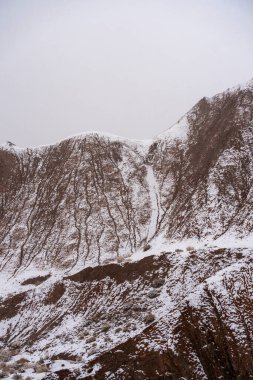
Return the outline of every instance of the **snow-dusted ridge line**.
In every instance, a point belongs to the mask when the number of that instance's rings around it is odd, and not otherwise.
[[[128,144],[141,145],[147,147],[149,147],[156,139],[160,139],[164,137],[177,138],[183,139],[186,137],[187,127],[188,127],[187,116],[189,112],[187,112],[173,124],[169,127],[163,131],[156,135],[155,135],[153,139],[133,139],[127,138],[111,133],[107,132],[95,131],[86,131],[81,133],[68,136],[65,138],[61,139],[49,144],[41,145],[33,147],[29,147],[23,148],[15,145],[11,146],[7,143],[0,143],[0,149],[2,148],[10,150],[16,152],[16,153],[24,151],[28,149],[32,150],[36,150],[45,149],[61,143],[68,140],[73,139],[77,139],[84,138],[91,135],[97,135],[100,137],[108,138],[112,141],[118,141],[123,142]],[[223,94],[235,92],[249,89],[249,90],[253,91],[253,77],[250,80],[244,83],[240,84],[230,87],[226,90],[216,94],[210,97],[206,97],[209,101],[218,97]]]
[[[107,139],[113,142],[120,142],[125,143],[131,145],[140,145],[145,146],[143,147],[150,146],[152,143],[152,139],[143,140],[133,139],[126,138],[118,135],[105,132],[97,131],[87,131],[82,133],[71,135],[63,139],[57,141],[51,144],[38,146],[31,149],[42,149],[54,146],[62,143],[63,142],[70,140],[79,140],[87,137],[91,137],[93,136]]]
[[[154,140],[161,140],[164,138],[179,139],[184,141],[187,137],[187,134],[189,127],[187,116],[189,115],[191,111],[187,112],[174,123],[172,125],[161,132],[159,134],[155,135]]]
[[[238,85],[232,87],[227,90],[228,91],[232,92],[240,90],[244,90],[248,89],[253,90],[253,78],[251,78],[251,79],[244,83],[242,83]]]
[[[49,144],[41,145],[33,147],[23,148],[16,146],[15,144],[11,146],[7,143],[0,144],[0,148],[7,149],[11,151],[20,152],[26,151],[27,149],[31,150],[36,151],[47,149],[58,145],[66,141],[73,140],[79,140],[88,137],[92,137],[92,136],[96,137],[105,138],[111,141],[116,142],[120,142],[125,143],[131,145],[140,145],[144,147],[148,147],[152,144],[153,140],[151,139],[142,139],[144,140],[132,139],[126,138],[121,136],[105,132],[97,131],[86,131],[81,133],[68,136],[64,138]]]
[[[238,84],[234,86],[230,87],[229,87],[224,91],[222,91],[209,97],[205,97],[205,99],[209,101],[216,100],[220,98],[225,95],[247,90],[253,91],[253,78],[250,79],[250,80],[244,83]]]

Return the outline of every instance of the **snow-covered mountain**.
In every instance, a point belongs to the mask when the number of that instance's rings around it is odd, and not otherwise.
[[[133,141],[93,132],[70,138],[54,145],[30,149],[20,149],[11,144],[0,147],[0,240],[0,274],[1,282],[0,323],[1,354],[6,362],[1,371],[22,371],[34,378],[111,379],[253,379],[252,353],[253,339],[253,289],[252,284],[253,238],[253,79],[245,85],[230,89],[209,99],[204,97],[176,124],[150,141]]]

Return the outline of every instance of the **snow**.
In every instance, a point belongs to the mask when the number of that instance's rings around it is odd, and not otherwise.
[[[228,94],[234,93],[247,90],[253,91],[253,78],[249,79],[251,80],[245,82],[245,83],[238,84],[234,86],[227,88],[226,90],[214,95],[215,96],[210,97],[206,97],[206,100],[210,102],[215,101],[222,98]]]
[[[127,138],[114,134],[106,132],[96,131],[86,131],[80,134],[70,135],[63,139],[53,142],[53,143],[26,148],[19,147],[15,145],[11,146],[7,143],[8,142],[0,144],[0,148],[1,148],[19,153],[25,152],[28,149],[34,150],[36,152],[42,151],[50,147],[58,145],[65,141],[72,140],[74,141],[94,136],[95,137],[104,138],[109,140],[113,142],[120,142],[128,145],[137,147],[141,150],[147,152],[149,147],[150,147],[156,138],[168,137],[171,139],[186,139],[188,127],[187,116],[185,115],[181,118],[174,124],[163,132],[157,135],[152,139],[131,139]]]
[[[59,323],[33,345],[33,353],[20,354],[20,357],[26,357],[35,362],[39,360],[40,353],[53,355],[64,352],[79,354],[83,362],[88,362],[100,354],[139,334],[146,326],[142,320],[136,320],[136,330],[116,332],[117,324],[113,321],[109,332],[103,333],[94,325],[88,327],[89,336],[97,334],[96,341],[97,349],[92,351],[92,345],[80,336],[85,322],[90,316],[90,310],[97,312],[103,307],[106,311],[105,315],[111,315],[122,307],[122,292],[127,294],[125,301],[131,301],[131,297],[136,291],[145,303],[149,289],[145,288],[145,284],[140,284],[137,280],[131,283],[126,282],[122,285],[110,287],[106,279],[96,283],[97,287],[103,286],[103,292],[98,300],[91,298],[80,313],[74,315],[71,310],[79,300],[75,287],[70,280],[64,279],[66,272],[62,269],[51,269],[50,259],[48,263],[43,262],[43,270],[39,270],[33,263],[27,268],[22,267],[13,277],[5,268],[0,274],[0,295],[2,299],[14,294],[29,291],[27,298],[34,307],[34,314],[27,308],[22,313],[0,323],[1,335],[10,327],[18,328],[21,340],[31,331],[34,323],[39,330],[53,317],[59,317]],[[209,235],[201,239],[196,238],[177,240],[167,240],[162,232],[156,237],[157,226],[161,217],[161,205],[159,185],[151,165],[146,164],[147,202],[149,198],[151,207],[150,224],[144,228],[150,247],[145,253],[141,247],[131,255],[128,240],[119,253],[129,261],[137,261],[152,255],[157,257],[163,254],[173,271],[169,272],[164,285],[155,299],[148,300],[148,304],[155,316],[155,322],[161,330],[160,335],[171,349],[175,349],[175,338],[173,334],[173,327],[180,313],[180,307],[186,302],[190,302],[191,306],[198,307],[203,303],[203,292],[206,285],[229,301],[229,296],[223,282],[228,278],[235,278],[248,264],[243,261],[252,255],[253,243],[253,233],[242,238],[229,232],[216,239],[211,230]],[[74,141],[90,136],[97,136],[126,144],[127,148],[123,150],[123,159],[119,164],[119,169],[126,184],[130,181],[128,159],[128,154],[135,151],[142,166],[145,161],[140,153],[147,153],[153,140],[131,140],[108,134],[97,132],[85,132],[87,133],[66,138]],[[186,115],[179,121],[157,137],[171,141],[177,139],[182,141],[186,139],[189,126]],[[50,306],[42,303],[57,281],[63,281],[66,291],[58,305]],[[217,188],[214,180],[210,177],[208,192],[211,208],[215,213],[216,220],[219,212],[216,208]],[[228,148],[218,162],[222,170],[234,162],[234,151]],[[218,249],[243,249],[242,259],[234,254],[232,258],[224,254],[221,259],[217,258],[213,261]],[[159,338],[142,340],[138,347],[160,350],[162,346]],[[78,368],[80,364],[64,360],[57,360],[52,365],[50,370],[54,371],[63,368]],[[67,222],[69,229],[66,238],[66,245],[72,242],[70,236],[81,226],[80,221],[69,218]],[[21,285],[25,280],[49,274],[49,278],[38,286],[32,285]],[[138,186],[134,182],[131,188],[134,196],[131,200],[134,207],[141,204]],[[68,274],[77,272],[84,268],[83,258],[78,259]],[[102,256],[102,263],[107,257],[112,262],[117,262],[116,253],[111,251]],[[97,266],[96,254],[93,250],[93,257],[85,261],[85,266]],[[7,144],[4,148],[16,152],[24,152],[21,148],[11,147]],[[40,380],[44,374],[32,374],[32,378]],[[231,329],[240,331],[235,322],[231,322]],[[234,280],[234,289],[240,288],[240,281]],[[99,228],[99,222],[94,218],[93,229]],[[85,202],[77,204],[78,209],[85,208]],[[247,86],[239,88],[253,88],[253,80]],[[20,223],[20,229],[26,231],[27,226]],[[101,366],[93,367],[93,375]],[[198,224],[206,228],[201,218]],[[44,149],[49,146],[40,146],[37,150]],[[31,376],[31,368],[25,374]],[[60,206],[65,207],[65,198]],[[162,273],[157,271],[157,278]],[[229,212],[228,204],[225,212]],[[216,226],[215,220],[211,226]],[[74,301],[70,306],[69,300]],[[29,202],[33,199],[30,195]],[[71,298],[74,293],[76,298]],[[210,172],[214,177],[215,173]]]
[[[253,78],[250,79],[250,80],[235,86],[231,87],[232,88],[227,89],[227,93],[228,91],[231,92],[235,92],[241,90],[245,90],[250,89],[248,90],[253,90]]]
[[[11,367],[11,363],[13,363],[22,358],[29,360],[29,364],[30,368],[25,368],[27,369],[22,370],[22,372],[16,372],[21,375],[22,375],[22,379],[29,377],[33,380],[39,380],[43,379],[46,375],[50,374],[53,372],[58,371],[64,369],[74,370],[76,369],[81,370],[81,368],[83,364],[79,362],[80,363],[71,362],[73,361],[63,360],[55,360],[51,362],[50,360],[45,360],[45,363],[49,364],[48,365],[48,371],[39,373],[34,372],[34,370],[33,366],[35,366],[38,362],[40,358],[33,355],[30,355],[25,354],[21,355],[16,355],[16,356],[12,358],[12,361],[8,363]],[[99,365],[95,365],[93,371],[92,375],[93,374],[99,369]],[[13,380],[13,375],[9,376],[3,378]]]
[[[86,376],[88,377],[93,376],[99,371],[102,366],[98,363],[96,363],[93,367],[91,373],[89,370],[89,373],[88,373],[84,371],[81,372],[80,376],[82,379],[84,375],[85,378]]]
[[[153,169],[151,165],[146,165],[147,169],[147,177],[146,177],[148,184],[149,188],[149,192],[151,204],[151,215],[149,228],[148,233],[147,241],[149,241],[154,235],[156,231],[157,225],[159,221],[160,213],[160,202],[159,187],[154,174]]]
[[[109,140],[113,142],[119,142],[135,146],[140,146],[140,148],[144,148],[147,150],[154,140],[150,139],[142,139],[144,140],[126,138],[118,135],[106,132],[96,131],[86,131],[82,133],[78,134],[70,135],[63,139],[56,141],[52,143],[28,148],[22,148],[15,145],[11,146],[7,143],[8,142],[0,144],[0,148],[7,150],[14,151],[18,153],[21,153],[29,149],[36,151],[42,151],[50,147],[58,145],[64,142],[64,141],[73,140],[73,141],[83,139],[89,137],[95,137],[104,138]]]
[[[186,248],[191,247],[195,250],[204,249],[209,250],[212,248],[218,249],[219,248],[228,248],[232,249],[243,248],[253,249],[253,233],[247,236],[240,238],[234,235],[228,233],[215,240],[213,236],[209,236],[202,239],[193,238],[181,240],[168,240],[161,234],[153,239],[150,243],[151,247],[148,251],[145,252],[141,249],[137,250],[131,257],[131,261],[137,261],[142,259],[145,257],[153,255],[159,255],[164,252],[168,252],[173,253],[178,249],[182,250],[181,256],[190,255]]]
[[[157,139],[162,139],[166,138],[172,140],[179,139],[183,141],[186,139],[189,126],[187,118],[187,114],[185,114],[174,124],[163,132],[157,135],[156,138]]]
[[[39,270],[35,265],[31,264],[26,269],[16,273],[15,276],[7,270],[2,270],[0,277],[0,297],[4,298],[10,294],[19,293],[21,288],[24,292],[37,287],[32,284],[24,285],[20,285],[25,281],[29,279],[36,279],[34,278],[50,275],[50,277],[43,282],[40,286],[49,286],[62,278],[63,272],[52,268],[48,269],[44,268]]]
[[[58,371],[65,368],[71,369],[80,368],[80,363],[77,363],[66,360],[56,360],[51,364],[50,369],[50,370],[54,372],[54,371]]]
[[[17,146],[14,143],[13,145],[8,143],[9,142],[4,142],[6,143],[1,143],[0,145],[0,149],[8,150],[12,152],[14,151],[18,153],[21,153],[25,151],[27,149],[25,148],[21,148]]]
[[[180,315],[180,308],[187,300],[193,307],[198,307],[204,302],[202,297],[204,286],[208,285],[222,295],[226,293],[222,282],[227,275],[234,276],[243,269],[243,259],[238,261],[235,257],[227,263],[223,262],[223,267],[215,272],[215,268],[211,268],[210,248],[246,248],[243,258],[250,254],[249,249],[253,247],[253,239],[251,235],[240,240],[231,234],[216,240],[209,238],[200,240],[194,239],[188,239],[180,241],[168,241],[161,235],[152,240],[150,250],[146,252],[139,251],[132,255],[132,260],[138,260],[151,254],[158,255],[164,252],[173,270],[169,272],[164,285],[160,288],[158,297],[148,300],[150,309],[155,316],[156,327],[159,333],[157,336],[140,340],[137,347],[143,350],[161,350],[168,347],[172,350],[176,350],[176,338],[173,334],[173,329]],[[72,315],[69,309],[68,298],[72,293],[71,281],[65,279],[67,292],[59,306],[62,314],[66,313],[61,323],[36,343],[33,347],[34,353],[22,353],[14,358],[16,360],[21,357],[26,357],[32,362],[37,362],[41,356],[57,354],[63,352],[69,352],[80,356],[80,362],[74,362],[67,360],[55,360],[49,368],[53,371],[63,368],[80,369],[82,363],[87,363],[103,352],[110,350],[118,344],[123,343],[130,338],[140,334],[146,326],[142,321],[134,321],[137,329],[126,332],[115,333],[117,325],[111,324],[110,330],[106,333],[99,333],[96,339],[97,349],[91,354],[92,344],[87,344],[84,339],[79,339],[80,329],[87,314]],[[130,283],[125,282],[122,289],[121,285],[115,288],[106,287],[106,280],[96,308],[96,312],[103,306],[108,315],[112,315],[115,309],[122,307],[121,291],[126,292],[131,302],[131,291],[135,292],[139,288],[138,278],[136,282]],[[56,273],[38,287],[30,286],[34,288],[32,297],[42,297],[64,273]],[[26,278],[21,272],[16,279],[11,279],[15,285],[13,290],[18,291],[27,287],[20,286],[21,279]],[[188,250],[189,245],[199,252],[196,257],[196,268],[190,267],[192,263],[192,254]],[[38,324],[38,330],[45,324],[44,314],[52,313],[51,309],[44,306],[43,313],[38,310],[43,325]],[[40,380],[43,376],[39,374],[33,374],[30,369],[24,374],[36,380]],[[138,291],[140,297],[145,297],[150,289],[144,288]],[[18,321],[19,317],[7,321],[14,324],[19,323],[22,329],[22,321]],[[204,273],[208,273],[208,277],[200,284],[198,280]],[[89,336],[97,334],[93,327],[89,326]],[[106,301],[107,291],[113,302],[108,304]],[[35,277],[39,272],[29,272],[29,277]],[[231,322],[231,328],[239,331],[239,327]],[[163,273],[159,270],[156,274],[158,278]],[[209,253],[209,264],[205,259]],[[87,310],[93,305],[86,304]],[[98,366],[92,370],[97,371],[100,367]],[[81,375],[86,376],[85,369]],[[92,303],[97,303],[93,298]],[[24,320],[27,315],[23,314]],[[198,271],[194,275],[194,270]]]

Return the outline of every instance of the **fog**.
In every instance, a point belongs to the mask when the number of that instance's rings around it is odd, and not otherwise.
[[[151,138],[173,124],[203,96],[211,96],[227,88],[246,81],[253,77],[253,2],[244,0],[173,0],[0,0],[0,143],[9,140],[20,146],[27,147],[52,143],[68,136],[92,130],[107,132],[135,139]]]

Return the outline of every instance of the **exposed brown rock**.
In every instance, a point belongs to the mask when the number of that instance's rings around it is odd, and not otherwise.
[[[28,285],[32,284],[35,285],[39,285],[43,282],[47,280],[50,276],[51,275],[48,275],[44,276],[39,276],[32,278],[30,278],[22,282],[22,285]]]
[[[25,300],[26,296],[26,294],[25,292],[14,295],[11,295],[5,300],[1,302],[0,300],[0,320],[12,318],[13,316],[17,315],[21,308],[21,303]]]

